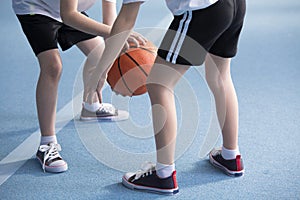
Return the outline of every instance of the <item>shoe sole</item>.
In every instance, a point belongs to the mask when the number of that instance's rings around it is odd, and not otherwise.
[[[80,120],[83,121],[120,121],[127,120],[129,117],[129,113],[126,111],[122,110],[118,110],[118,115],[116,116],[97,117],[93,117],[95,116],[88,117],[80,116]]]
[[[213,158],[211,154],[209,156],[210,163],[214,166],[220,169],[226,174],[229,176],[234,177],[240,177],[244,175],[244,169],[240,171],[232,171],[228,169],[222,165]]]
[[[46,166],[45,164],[45,170],[46,172],[55,173],[60,173],[64,172],[68,170],[68,166],[66,162],[64,165],[55,166],[51,167],[52,166]],[[41,161],[39,157],[36,157],[41,165],[43,166],[43,162]]]
[[[174,189],[163,189],[151,187],[145,186],[136,185],[131,183],[127,181],[127,180],[123,175],[122,180],[122,184],[126,187],[133,190],[138,190],[148,192],[159,194],[168,195],[173,195],[179,192],[179,191],[178,187]]]

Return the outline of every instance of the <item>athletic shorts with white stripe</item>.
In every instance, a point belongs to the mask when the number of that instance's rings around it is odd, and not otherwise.
[[[203,64],[207,52],[221,57],[228,58],[234,57],[237,52],[237,47],[240,33],[242,29],[245,14],[246,6],[245,0],[219,0],[214,4],[204,9],[190,11],[186,11],[183,15],[175,16],[158,50],[158,55],[167,61],[176,64],[197,66]]]

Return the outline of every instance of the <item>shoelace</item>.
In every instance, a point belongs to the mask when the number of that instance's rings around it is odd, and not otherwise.
[[[114,114],[115,112],[115,108],[110,104],[102,104],[100,108],[99,109],[100,112],[105,113],[109,113]]]
[[[155,169],[155,164],[154,164],[150,162],[147,162],[143,163],[140,170],[138,170],[135,174],[135,178],[132,180],[137,180],[141,177],[144,177],[152,174],[152,173]]]
[[[42,167],[45,173],[45,164],[48,159],[50,161],[56,158],[60,157],[59,153],[57,152],[61,151],[61,146],[58,144],[51,143],[46,145],[42,145],[39,147],[39,151],[43,152],[44,154],[43,166]]]
[[[221,152],[223,151],[219,148],[215,148],[214,153],[213,151],[213,156],[222,155]]]

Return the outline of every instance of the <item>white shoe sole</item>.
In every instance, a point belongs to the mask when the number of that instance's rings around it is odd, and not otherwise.
[[[116,121],[120,121],[127,120],[129,117],[129,113],[126,111],[122,110],[118,110],[118,115],[116,116],[100,117],[86,117],[80,116],[80,120],[83,121],[112,121],[112,122]]]
[[[127,180],[123,175],[122,180],[122,184],[126,187],[133,190],[135,189],[137,190],[141,190],[147,192],[162,194],[167,195],[173,195],[179,192],[179,191],[178,187],[173,189],[161,189],[152,187],[137,185],[131,183],[127,181]]]
[[[68,166],[66,162],[64,162],[64,164],[56,166],[45,166],[45,171],[48,172],[55,173],[59,173],[64,172],[68,170]],[[38,158],[40,157],[36,157],[40,163],[42,166],[43,164],[43,162]]]

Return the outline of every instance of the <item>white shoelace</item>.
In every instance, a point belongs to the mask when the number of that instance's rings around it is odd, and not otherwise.
[[[135,174],[135,178],[132,180],[137,180],[141,177],[144,177],[152,174],[153,171],[155,171],[155,164],[154,164],[150,162],[146,162],[141,165],[141,169],[136,172]]]
[[[100,112],[109,113],[115,114],[113,113],[115,113],[115,109],[113,105],[106,103],[102,103],[100,108],[99,109]]]
[[[58,144],[51,143],[47,145],[42,145],[39,147],[39,151],[43,152],[44,154],[43,166],[42,167],[45,173],[45,164],[46,160],[52,161],[51,160],[61,157],[60,156],[58,152],[61,151],[61,146]]]

